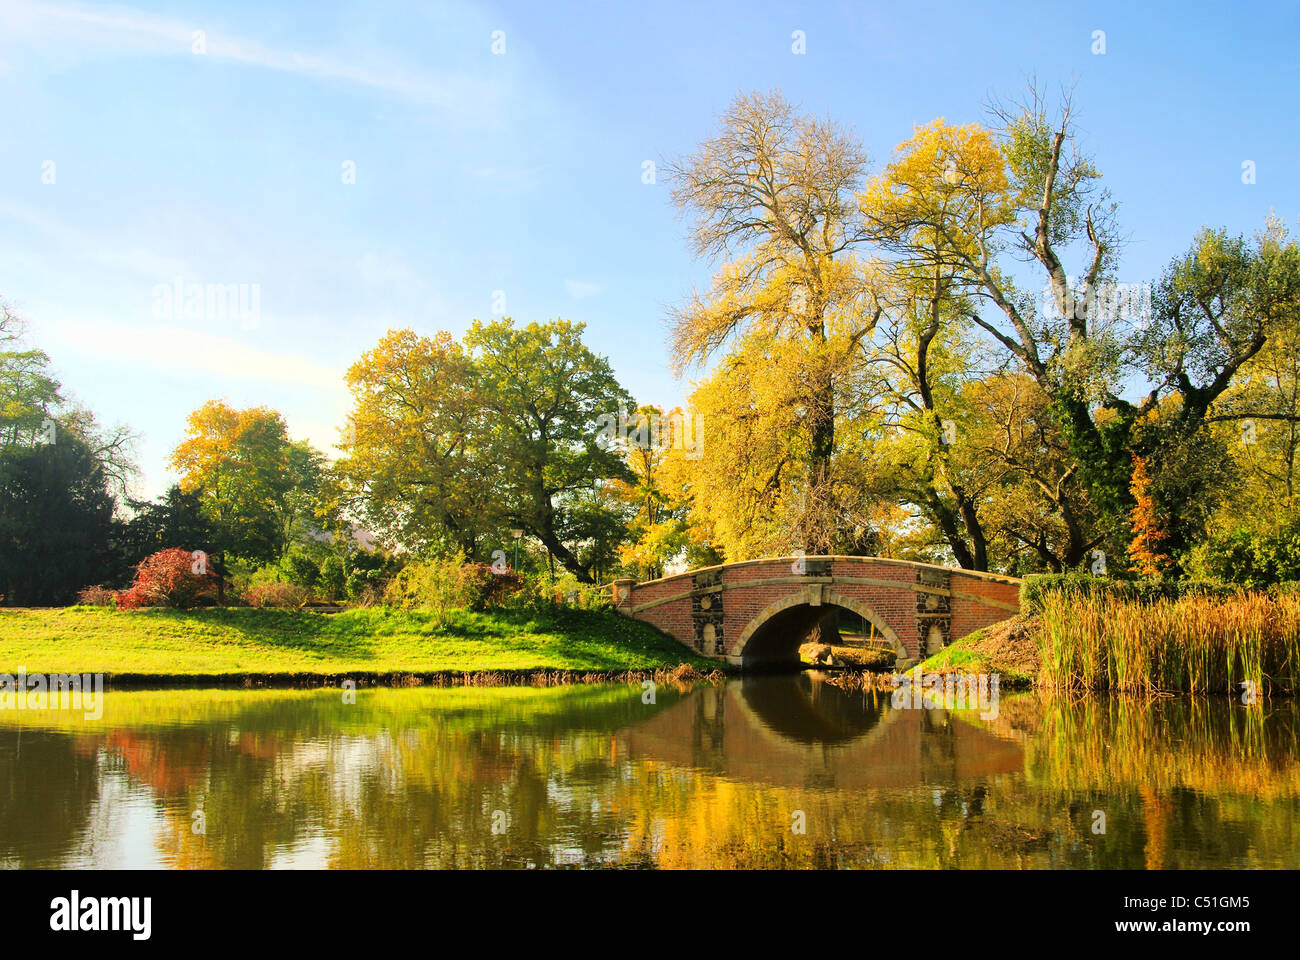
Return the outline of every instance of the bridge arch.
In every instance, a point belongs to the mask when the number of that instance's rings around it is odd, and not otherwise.
[[[731,648],[727,658],[738,665],[751,666],[799,662],[798,651],[803,636],[834,607],[848,610],[872,624],[894,649],[899,661],[908,659],[909,653],[897,634],[879,614],[866,603],[827,589],[814,598],[806,592],[792,594],[772,603],[749,621]]]

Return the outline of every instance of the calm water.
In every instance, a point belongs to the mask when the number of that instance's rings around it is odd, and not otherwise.
[[[1296,704],[1286,699],[1251,708],[1226,699],[1041,703],[1034,695],[1002,696],[995,718],[972,711],[893,709],[887,695],[842,691],[814,673],[657,691],[656,703],[643,704],[640,686],[616,685],[533,688],[364,690],[348,705],[339,691],[160,691],[109,693],[98,721],[67,712],[0,711],[0,867],[540,867],[560,865],[691,867],[1300,867],[1300,773]]]

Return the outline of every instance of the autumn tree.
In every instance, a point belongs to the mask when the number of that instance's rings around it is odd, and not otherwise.
[[[180,490],[198,495],[213,536],[207,551],[213,555],[219,603],[224,603],[224,583],[230,558],[262,562],[276,559],[284,553],[292,523],[285,518],[293,510],[295,493],[315,483],[310,466],[319,459],[291,442],[281,414],[266,407],[235,409],[222,400],[212,400],[191,414],[187,421],[186,436],[171,455],[171,466],[180,476]],[[185,545],[202,550],[204,545]]]
[[[636,571],[642,580],[663,577],[667,565],[686,556],[691,545],[688,519],[689,507],[681,463],[699,450],[698,423],[678,407],[665,415],[660,406],[644,405],[628,413],[626,435],[617,435],[614,440],[629,469],[630,479],[614,479],[610,485],[610,496],[628,506],[627,541],[619,546],[619,557],[624,565]]]
[[[721,130],[692,153],[668,165],[675,205],[692,221],[691,238],[695,254],[720,263],[708,292],[695,292],[674,314],[672,357],[681,371],[734,349],[755,358],[754,349],[776,350],[781,355],[784,397],[798,421],[790,426],[800,435],[790,448],[798,463],[783,455],[759,467],[768,475],[751,479],[762,487],[788,486],[783,500],[836,511],[833,460],[836,451],[837,385],[857,341],[868,332],[878,312],[853,247],[862,240],[862,225],[852,196],[865,170],[866,153],[850,133],[828,120],[802,115],[777,92],[736,97],[721,119]],[[812,549],[828,548],[842,538],[842,528],[807,545]]]
[[[618,453],[600,445],[597,419],[633,402],[617,383],[608,361],[582,344],[583,325],[561,320],[518,327],[508,318],[490,323],[475,322],[461,344],[444,332],[427,339],[409,331],[391,331],[347,374],[355,405],[342,446],[347,455],[334,468],[340,511],[361,513],[394,544],[415,552],[460,553],[482,560],[508,544],[512,527],[539,541],[552,557],[582,582],[591,582],[594,570],[611,567],[625,532],[622,511],[608,496],[608,484],[629,475]]]
[[[484,543],[500,526],[492,484],[484,474],[489,429],[482,408],[477,371],[462,347],[446,332],[423,338],[409,329],[389,332],[348,370],[346,380],[353,397],[353,408],[340,447],[346,455],[336,466],[347,490],[345,506],[364,516],[375,529],[386,531],[391,539],[412,550],[459,550],[471,557],[478,556]]]
[[[1165,524],[1151,491],[1152,483],[1146,460],[1139,456],[1135,456],[1132,483],[1134,505],[1131,518],[1134,536],[1129,546],[1129,554],[1134,564],[1134,569],[1143,576],[1152,577],[1161,575],[1171,560],[1165,550],[1165,544],[1168,539]]]

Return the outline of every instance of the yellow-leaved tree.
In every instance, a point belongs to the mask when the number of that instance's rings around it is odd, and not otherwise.
[[[721,363],[702,381],[691,402],[708,424],[708,446],[691,471],[692,508],[702,513],[713,544],[734,560],[791,547],[816,552],[852,548],[851,507],[842,502],[847,489],[836,463],[838,419],[856,349],[879,315],[868,268],[853,251],[864,235],[853,194],[865,172],[866,154],[852,134],[830,121],[802,115],[778,93],[737,96],[721,118],[720,131],[691,154],[669,165],[674,201],[691,220],[694,252],[719,263],[709,290],[695,293],[675,312],[672,340],[674,362],[681,372],[722,355]]]
[[[193,412],[187,420],[185,437],[172,454],[170,466],[180,474],[180,488],[187,493],[198,493],[200,506],[213,534],[211,547],[218,586],[218,603],[224,603],[224,585],[229,556],[260,563],[280,558],[293,534],[294,521],[310,508],[303,504],[318,485],[322,456],[304,442],[291,443],[282,415],[268,407],[237,409],[222,400],[212,400]]]

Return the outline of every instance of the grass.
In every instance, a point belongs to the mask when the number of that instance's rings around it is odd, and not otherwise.
[[[950,672],[954,671],[977,672],[987,665],[986,659],[969,649],[968,642],[970,638],[962,638],[921,663],[921,672]]]
[[[451,611],[444,619],[430,613],[379,608],[356,609],[328,615],[304,611],[232,608],[181,611],[156,609],[126,611],[81,606],[64,608],[0,610],[0,672],[57,673],[98,673],[143,676],[321,675],[355,674],[663,670],[685,664],[714,670],[718,663],[696,657],[679,642],[642,623],[609,612],[562,609],[552,613]]]

